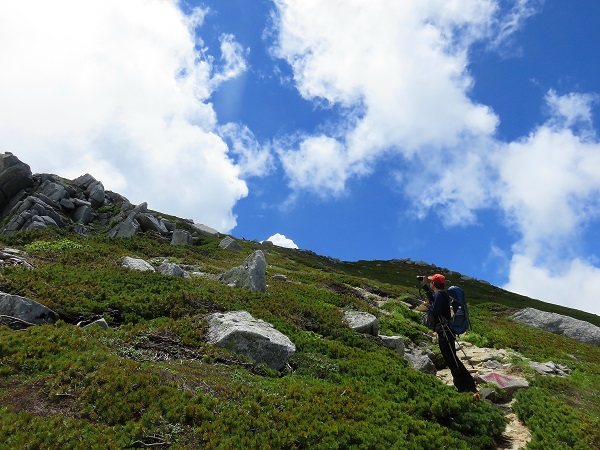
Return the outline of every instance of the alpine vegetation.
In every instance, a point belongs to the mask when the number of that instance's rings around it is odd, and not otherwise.
[[[520,448],[541,449],[600,448],[600,350],[598,343],[579,339],[580,334],[559,327],[548,331],[538,322],[514,315],[528,307],[568,319],[563,322],[592,334],[600,323],[598,316],[533,300],[425,263],[418,266],[407,260],[343,262],[308,251],[224,236],[207,225],[148,209],[145,203],[134,205],[123,195],[105,190],[102,183],[88,173],[71,181],[54,174],[35,174],[12,153],[0,154],[0,440],[2,448],[126,449],[131,448],[192,449],[483,449]],[[477,392],[459,392],[452,384],[432,331],[423,325],[417,307],[422,303],[415,277],[424,272],[442,274],[461,288],[468,303],[469,328],[459,337],[457,354],[477,382]]]

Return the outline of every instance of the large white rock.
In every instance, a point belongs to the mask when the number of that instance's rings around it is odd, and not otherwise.
[[[295,352],[296,348],[291,340],[268,323],[259,319],[255,319],[251,314],[245,311],[235,311],[226,313],[215,313],[207,316],[209,328],[207,341],[212,344],[252,358],[259,363],[264,363],[272,369],[279,370],[285,366],[289,357]]]
[[[376,336],[379,334],[379,327],[377,318],[373,315],[367,312],[355,311],[344,311],[345,320],[349,325],[352,329],[360,333],[370,334]]]
[[[134,258],[126,256],[122,261],[122,266],[126,267],[130,269],[144,271],[150,271],[154,272],[155,271],[154,267],[143,259]]]
[[[56,312],[37,302],[24,297],[0,292],[0,315],[3,315],[16,318],[31,324],[39,325],[55,323],[60,318]]]
[[[600,327],[585,321],[575,319],[571,317],[549,312],[542,311],[532,308],[526,308],[519,311],[512,316],[515,320],[555,334],[562,334],[579,342],[600,346]]]

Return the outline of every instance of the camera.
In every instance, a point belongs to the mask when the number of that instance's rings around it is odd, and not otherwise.
[[[422,276],[416,276],[416,278],[420,281],[424,281],[422,280],[426,277]]]

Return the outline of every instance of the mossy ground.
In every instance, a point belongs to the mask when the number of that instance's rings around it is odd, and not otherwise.
[[[35,270],[11,266],[0,269],[0,290],[34,299],[60,313],[60,323],[15,331],[0,326],[0,448],[44,448],[85,449],[133,448],[148,445],[165,448],[382,449],[492,449],[505,424],[501,411],[458,392],[433,377],[412,370],[398,354],[375,341],[351,331],[343,321],[342,307],[372,312],[379,317],[382,334],[401,335],[415,342],[426,340],[418,316],[401,304],[419,299],[414,276],[425,270],[399,261],[340,262],[308,252],[265,246],[269,287],[265,294],[227,287],[209,276],[189,280],[125,269],[118,264],[123,257],[162,258],[192,266],[211,276],[240,264],[260,244],[240,240],[245,252],[237,253],[218,248],[219,238],[204,238],[192,246],[174,246],[154,235],[140,235],[130,239],[84,238],[51,229],[1,238],[0,244],[28,251]],[[467,294],[474,324],[470,339],[498,347],[509,347],[537,360],[549,360],[570,366],[574,373],[567,379],[532,377],[532,387],[518,395],[516,411],[533,432],[529,448],[600,448],[600,349],[514,323],[508,316],[517,308],[532,306],[574,316],[600,325],[598,317],[531,300],[473,280],[461,283]],[[272,324],[295,343],[297,351],[282,374],[205,343],[204,314],[242,309]],[[362,288],[389,300],[382,311],[352,288]],[[103,316],[112,329],[76,328],[75,323]],[[288,276],[288,282],[271,279],[276,272]]]

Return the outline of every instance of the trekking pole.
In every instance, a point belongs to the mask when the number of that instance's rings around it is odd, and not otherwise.
[[[464,354],[465,358],[469,363],[471,367],[471,368],[475,369],[475,367],[468,356],[467,355],[463,348],[458,341],[458,340],[455,335],[455,343],[462,352]]]

